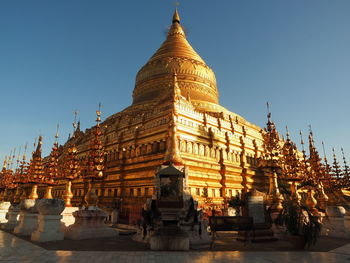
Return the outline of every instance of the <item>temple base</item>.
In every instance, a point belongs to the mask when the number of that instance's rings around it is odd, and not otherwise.
[[[6,223],[1,226],[1,229],[11,231],[15,230],[14,229],[19,223],[18,217],[19,217],[20,210],[18,205],[12,205],[9,209],[7,215],[8,219]]]
[[[37,228],[38,224],[38,214],[34,213],[29,213],[21,211],[20,214],[19,221],[19,225],[14,228],[14,233],[19,235],[28,236],[32,234]]]
[[[69,226],[65,229],[65,237],[69,239],[75,240],[92,239],[118,236],[119,233],[115,230],[107,226],[104,221],[107,215],[104,211],[97,209],[92,210],[79,210],[72,213],[75,219],[75,223]]]
[[[190,240],[188,234],[180,229],[179,227],[175,226],[167,226],[169,227],[164,227],[154,233],[150,238],[150,246],[151,250],[160,250],[185,251],[189,250],[190,244]]]
[[[44,242],[62,240],[64,239],[64,234],[60,229],[60,220],[62,219],[62,215],[41,215],[41,213],[38,217],[38,229],[31,234],[31,241]]]

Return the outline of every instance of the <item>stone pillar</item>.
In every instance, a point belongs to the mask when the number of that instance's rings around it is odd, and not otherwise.
[[[37,218],[38,216],[36,208],[36,200],[30,199],[26,199],[20,202],[20,212],[19,223],[14,229],[14,233],[19,235],[28,236],[37,228]]]
[[[12,205],[11,205],[8,211],[7,216],[8,221],[0,227],[3,229],[6,230],[13,231],[14,229],[19,223],[18,219],[20,210],[19,204],[14,204]]]
[[[7,213],[11,205],[11,203],[6,201],[1,201],[0,204],[0,223],[5,223],[7,221],[6,216]]]
[[[61,224],[60,220],[63,218],[61,214],[65,207],[65,202],[61,199],[42,199],[37,203],[37,208],[39,212],[38,221],[38,227],[31,235],[31,241],[44,242],[62,240],[64,239],[64,234],[61,230]]]

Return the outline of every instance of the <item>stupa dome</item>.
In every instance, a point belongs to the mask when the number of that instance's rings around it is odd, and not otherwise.
[[[194,105],[202,105],[199,107],[205,110],[205,105],[214,105],[218,104],[218,93],[216,85],[216,79],[213,71],[208,67],[204,61],[188,42],[184,31],[180,23],[180,18],[176,9],[173,17],[172,24],[167,35],[166,39],[155,53],[142,68],[138,72],[136,78],[135,88],[133,92],[133,105],[150,102],[159,98],[169,87],[172,82],[173,74],[177,73],[178,84],[181,90],[182,96],[189,98]]]

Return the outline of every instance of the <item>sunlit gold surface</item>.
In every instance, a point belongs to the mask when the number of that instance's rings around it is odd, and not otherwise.
[[[299,193],[298,192],[297,188],[298,184],[296,181],[292,181],[294,182],[291,182],[290,186],[291,196],[291,201],[292,199],[295,203],[300,204],[301,197]]]
[[[38,196],[37,191],[38,187],[35,183],[32,187],[31,192],[28,198],[31,199],[38,199]]]
[[[73,194],[71,190],[72,182],[71,180],[67,180],[65,191],[64,195],[63,196],[65,203],[66,207],[70,207],[72,206],[71,203],[71,199],[73,198]]]
[[[305,201],[306,206],[311,210],[314,210],[315,209],[317,204],[317,200],[314,197],[314,191],[313,189],[309,189],[307,193],[307,197]]]
[[[254,188],[264,192],[268,190],[268,176],[258,171],[257,160],[264,152],[261,128],[247,121],[240,116],[227,110],[218,104],[218,97],[214,73],[208,68],[200,57],[187,42],[182,28],[178,22],[179,18],[175,15],[168,37],[162,46],[140,71],[137,76],[133,105],[107,118],[100,126],[102,132],[101,139],[106,152],[103,173],[104,179],[94,181],[94,187],[99,193],[99,206],[112,207],[116,200],[121,200],[122,211],[139,211],[145,199],[154,195],[154,175],[157,168],[165,162],[180,162],[187,166],[189,191],[201,206],[205,199],[202,195],[204,187],[208,189],[208,196],[217,207],[223,204],[225,198],[229,198],[242,191]],[[79,177],[87,173],[86,167],[92,167],[87,161],[91,153],[91,141],[95,136],[96,128],[92,127],[84,132],[77,128],[71,138],[62,148],[61,162],[66,176],[71,176],[74,196],[71,200],[73,207],[83,204],[83,193],[87,191],[85,181]],[[74,144],[76,160],[80,162],[82,173],[74,176],[70,174],[75,165],[65,160]],[[63,179],[54,190],[55,196],[62,197],[67,182]],[[94,190],[85,195],[91,205],[98,201]],[[173,80],[176,72],[176,81]]]
[[[271,141],[270,146],[278,147],[282,142],[278,134],[273,132],[269,137],[264,136],[268,133],[237,114],[219,106],[215,75],[189,44],[181,25],[179,15],[175,13],[172,25],[165,41],[145,65],[137,74],[133,98],[133,104],[122,111],[110,116],[104,121],[83,132],[75,124],[74,133],[70,138],[59,150],[58,161],[64,169],[63,177],[54,188],[53,195],[58,198],[64,198],[67,204],[77,206],[84,203],[84,199],[91,207],[97,204],[96,188],[99,198],[99,207],[112,210],[116,202],[122,207],[120,215],[129,220],[134,215],[138,216],[146,199],[155,194],[154,176],[158,167],[166,162],[182,163],[186,168],[188,190],[202,207],[209,198],[214,206],[222,206],[227,199],[240,193],[256,189],[267,194],[270,186],[271,205],[277,210],[281,209],[282,197],[278,190],[277,177],[281,175],[279,168],[272,165],[276,157],[274,148],[268,157],[267,141]],[[100,174],[101,178],[88,187],[86,180]],[[265,170],[257,164],[259,159],[265,161]],[[68,178],[72,180],[72,185],[65,185]],[[203,189],[207,189],[208,196],[203,196]],[[271,130],[276,128],[270,123]]]
[[[50,199],[54,198],[52,196],[52,192],[53,186],[48,185],[46,188],[46,189],[44,197],[46,199]]]
[[[185,33],[180,23],[180,19],[178,13],[174,13],[173,22],[170,28],[166,39],[161,46],[145,65],[141,69],[138,73],[136,79],[136,83],[133,95],[133,104],[137,104],[144,103],[148,101],[155,101],[159,100],[162,93],[166,92],[169,80],[173,73],[177,73],[180,88],[183,96],[189,95],[194,104],[202,103],[202,108],[212,112],[211,106],[205,107],[207,102],[211,103],[218,104],[218,93],[216,85],[216,79],[213,72],[187,41]]]

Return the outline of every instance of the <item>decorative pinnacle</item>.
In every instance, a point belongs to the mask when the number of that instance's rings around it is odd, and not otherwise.
[[[25,161],[26,159],[26,153],[28,145],[28,143],[26,143],[24,148],[23,159],[21,160]]]
[[[325,160],[326,165],[328,165],[328,161],[326,156],[325,145],[324,147],[324,143],[322,140],[322,145],[324,157],[324,162]]]
[[[309,138],[310,136],[313,142],[313,133],[311,124],[308,125],[309,129]]]
[[[76,130],[77,126],[77,121],[76,123],[77,119],[77,116],[79,112],[76,110],[74,112],[74,118],[73,127],[74,129],[73,134]]]
[[[347,164],[344,151],[342,147],[341,149],[342,155],[342,160],[343,158],[344,165],[348,165]]]
[[[290,136],[287,124],[286,127],[286,137],[288,142],[290,139],[290,137],[288,136]]]
[[[20,160],[21,151],[21,147],[20,145],[17,157],[16,165],[16,169],[17,171],[18,167]]]
[[[35,138],[33,148],[33,152],[31,153],[34,153],[36,146],[36,144],[37,140],[36,142],[37,138]]]
[[[96,110],[96,114],[97,116],[96,121],[97,125],[99,125],[101,121],[101,117],[100,119],[101,115],[101,103],[99,103],[98,110]]]
[[[57,123],[57,125],[55,137],[55,144],[59,143],[58,142],[59,132],[59,123]]]
[[[341,148],[342,155],[343,159],[344,169],[344,173],[346,176],[350,176],[350,172],[349,167],[347,164],[343,148]]]
[[[177,8],[175,8],[175,11],[172,19],[172,23],[179,23],[180,25],[180,16],[179,16]]]
[[[269,106],[269,102],[266,103],[267,109],[267,114],[268,122],[272,121],[270,120],[271,116],[270,107]]]
[[[332,149],[334,160],[336,160],[337,159],[334,147],[332,147]]]
[[[303,155],[303,156],[305,160],[306,155],[305,152],[306,154],[304,146],[303,134],[301,130],[299,132],[301,140],[301,142],[299,143],[301,143]]]

